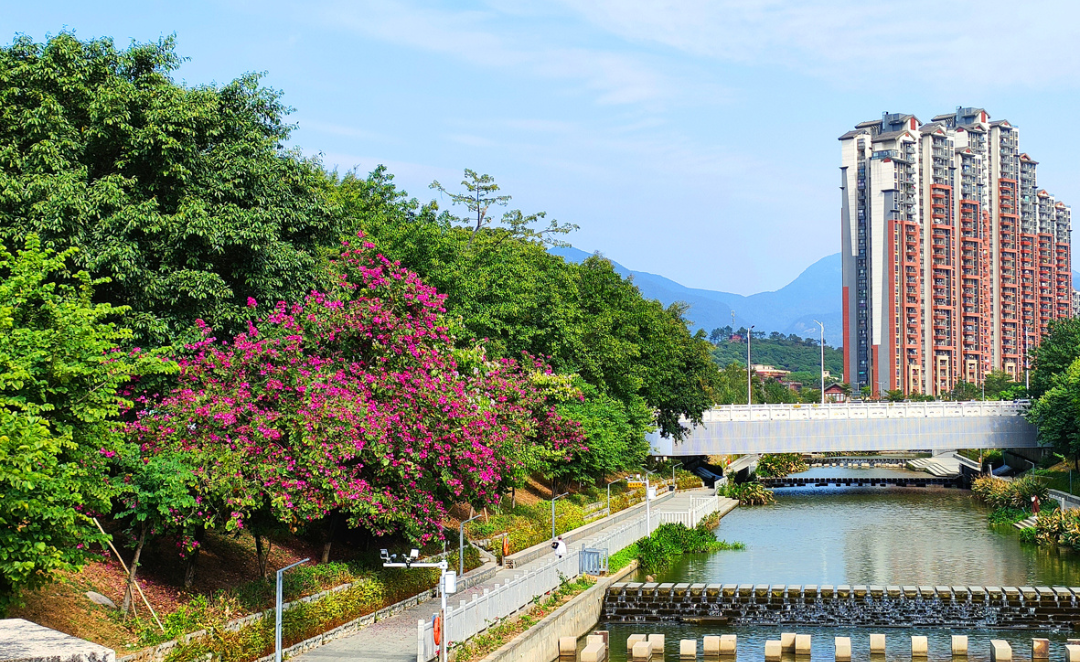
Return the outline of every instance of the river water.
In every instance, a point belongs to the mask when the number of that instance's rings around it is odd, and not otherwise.
[[[939,488],[778,488],[774,506],[740,507],[724,517],[716,531],[717,538],[745,543],[745,550],[683,556],[655,579],[659,582],[766,584],[1034,586],[1080,586],[1080,555],[1021,543],[1012,525],[992,528],[986,524],[987,509],[971,499],[969,491]],[[926,633],[930,638],[930,661],[950,656],[950,634],[969,634],[972,662],[988,661],[990,638],[1012,640],[1014,660],[1030,660],[1030,637],[1044,636],[1053,640],[1053,659],[1061,659],[1060,645],[1068,635],[992,630],[951,631],[942,629],[916,632],[898,628],[889,632],[888,660],[910,660],[909,635]],[[663,632],[667,638],[667,659],[678,659],[678,640],[712,634],[739,634],[739,660],[762,661],[765,641],[794,628],[733,628],[674,625],[599,624],[596,629],[610,629],[614,643],[611,660],[626,660],[624,641],[630,633]],[[833,636],[852,636],[854,660],[869,660],[868,631],[857,628],[801,628],[797,631],[814,635],[814,660],[832,660]],[[820,468],[804,472],[801,476],[899,476],[904,470]]]

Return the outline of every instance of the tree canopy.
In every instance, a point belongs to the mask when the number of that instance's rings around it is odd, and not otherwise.
[[[123,392],[134,377],[168,372],[173,366],[155,353],[120,349],[131,337],[131,332],[114,324],[123,309],[91,302],[93,280],[84,272],[71,273],[65,263],[75,250],[57,254],[41,248],[38,237],[31,235],[15,255],[0,246],[0,610],[18,589],[46,582],[57,571],[81,564],[90,544],[105,540],[90,519],[94,514],[107,514],[122,485],[108,480],[108,462],[121,449],[123,437],[119,417],[131,404]]]
[[[279,92],[261,86],[259,76],[251,73],[224,85],[182,86],[169,77],[181,63],[171,38],[118,50],[110,39],[82,41],[66,31],[40,44],[24,36],[0,51],[0,239],[9,243],[35,231],[47,247],[80,249],[72,259],[95,278],[108,277],[95,289],[95,300],[131,307],[126,319],[141,344],[163,345],[193,338],[193,322],[199,318],[230,334],[243,330],[248,296],[263,301],[296,300],[314,287],[321,246],[334,243],[341,235],[337,219],[320,190],[324,180],[318,165],[283,147],[290,134]]]

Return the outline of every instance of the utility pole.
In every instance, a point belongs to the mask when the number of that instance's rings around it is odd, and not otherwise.
[[[816,320],[813,321],[821,327],[820,334],[821,372],[820,374],[821,378],[821,404],[825,405],[824,362],[824,325],[820,322]]]
[[[747,331],[747,361],[748,383],[748,407],[752,407],[752,382],[751,375],[752,371],[751,354],[751,345],[752,331],[756,326],[750,326]]]

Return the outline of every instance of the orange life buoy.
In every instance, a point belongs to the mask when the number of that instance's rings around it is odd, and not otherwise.
[[[509,540],[509,536],[505,536],[503,540],[502,549],[502,553],[503,557],[509,556],[510,545]]]
[[[440,616],[436,616],[434,620],[434,639],[436,646],[440,646],[442,642],[442,624]]]

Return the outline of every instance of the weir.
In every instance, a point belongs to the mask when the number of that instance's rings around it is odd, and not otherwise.
[[[691,623],[733,626],[764,626],[795,625],[825,627],[973,627],[1065,631],[1080,627],[1080,587],[1021,587],[808,585],[617,583],[610,587],[605,597],[602,620],[611,623]]]

